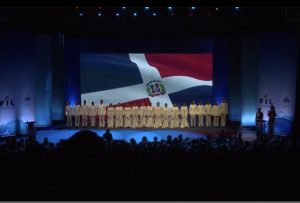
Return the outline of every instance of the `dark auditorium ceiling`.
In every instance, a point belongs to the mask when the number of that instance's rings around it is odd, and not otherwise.
[[[152,7],[148,8],[142,7],[90,7],[86,8],[80,7],[54,8],[39,8],[0,8],[0,30],[5,31],[32,31],[42,33],[63,33],[68,35],[81,36],[118,37],[176,37],[180,36],[189,37],[219,35],[244,32],[242,33],[261,31],[299,31],[300,13],[300,8],[291,8],[277,7],[273,8],[225,7],[194,7]]]

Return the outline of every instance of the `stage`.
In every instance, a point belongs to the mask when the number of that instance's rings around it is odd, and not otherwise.
[[[236,135],[237,130],[230,128],[186,128],[182,129],[112,129],[111,132],[114,140],[124,140],[128,143],[132,137],[138,142],[141,141],[143,136],[147,136],[148,141],[153,141],[153,137],[157,137],[159,141],[162,139],[166,140],[168,135],[172,135],[172,139],[176,137],[181,134],[184,140],[185,138],[194,139],[207,139],[207,136],[213,136],[220,135],[223,131],[225,135],[230,136]],[[59,128],[54,126],[49,128],[39,128],[36,132],[36,139],[41,144],[46,136],[51,143],[57,143],[61,140],[67,140],[73,135],[81,130],[90,130],[96,133],[101,137],[105,133],[106,129],[92,128],[71,128],[73,129]],[[250,141],[256,139],[255,131],[247,130],[242,130],[242,136],[243,140]],[[26,136],[17,137],[17,141],[18,140],[26,138]],[[5,141],[3,139],[1,143],[2,145]]]

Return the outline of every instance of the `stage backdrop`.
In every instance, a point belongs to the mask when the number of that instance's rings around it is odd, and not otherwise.
[[[275,122],[275,134],[289,134],[294,120],[296,92],[296,72],[298,57],[298,53],[297,49],[298,40],[294,34],[290,33],[258,33],[243,37],[242,46],[242,63],[241,67],[242,99],[242,125],[255,125],[255,116],[257,108],[261,107],[264,114],[264,119],[269,120],[267,115],[271,105],[275,106],[277,114],[278,115]]]
[[[17,132],[25,133],[25,122],[30,121],[37,121],[38,125],[51,125],[51,99],[52,95],[51,64],[51,37],[48,35],[37,35],[30,33],[24,33],[4,32],[0,34],[0,40],[1,44],[0,49],[0,64],[1,68],[0,81],[0,135],[10,135]]]
[[[85,100],[90,104],[93,100],[97,105],[102,98],[106,104],[130,103],[139,105],[152,103],[154,107],[158,101],[162,106],[166,103],[171,106],[175,103],[178,105],[185,103],[189,105],[193,100],[204,103],[213,101],[212,83],[213,57],[212,53],[142,53],[131,53],[127,54],[81,54],[81,101]]]

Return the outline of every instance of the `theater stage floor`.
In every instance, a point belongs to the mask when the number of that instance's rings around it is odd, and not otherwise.
[[[218,134],[222,131],[229,131],[229,130],[222,128],[189,128],[187,129],[112,129],[111,132],[113,136],[113,139],[118,140],[124,140],[129,142],[132,137],[138,142],[140,142],[143,136],[147,137],[149,141],[152,141],[155,136],[159,139],[157,140],[165,139],[166,141],[168,135],[170,135],[174,138],[181,134],[183,138],[197,139],[201,138],[206,139],[207,135],[212,135]],[[46,136],[50,142],[56,143],[63,139],[67,139],[82,129],[58,129],[56,130],[38,130],[36,137],[38,142],[42,142]],[[103,135],[106,129],[97,129],[89,128],[89,130],[96,132],[99,136]]]
[[[143,136],[147,137],[150,142],[156,136],[160,142],[161,138],[166,140],[168,135],[170,135],[174,138],[181,134],[183,138],[197,139],[201,138],[206,139],[207,135],[212,136],[216,135],[221,133],[221,131],[227,132],[231,135],[236,133],[236,131],[232,129],[220,128],[187,128],[183,129],[112,129],[111,131],[114,140],[124,140],[129,142],[132,137],[138,142],[140,142]],[[81,130],[90,130],[96,132],[98,136],[102,136],[106,129],[93,128],[81,129],[73,129],[57,128],[53,127],[55,128],[41,129],[37,130],[36,138],[39,143],[43,142],[43,139],[47,137],[50,142],[57,143],[62,139],[64,140],[68,139],[77,132]],[[242,139],[246,141],[251,141],[256,138],[255,131],[243,130],[242,133]],[[0,144],[4,144],[6,139],[1,139]],[[21,137],[16,139],[18,140],[23,138]]]

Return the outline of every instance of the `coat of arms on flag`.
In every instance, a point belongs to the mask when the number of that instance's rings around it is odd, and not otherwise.
[[[165,88],[161,81],[157,80],[153,80],[155,81],[150,81],[150,82],[146,84],[147,91],[148,95],[152,97],[160,95],[164,95],[166,91],[165,92]]]
[[[148,104],[151,103],[154,105],[158,102],[162,104],[167,103],[169,107],[174,103],[181,103],[182,100],[188,103],[193,100],[205,102],[211,98],[212,94],[212,79],[213,57],[212,53],[193,53],[189,54],[167,53],[160,54],[154,53],[148,54],[128,54],[81,54],[81,101],[85,100],[89,103],[93,101],[97,103],[102,98],[106,104],[131,103],[133,102],[137,104],[144,103]]]

